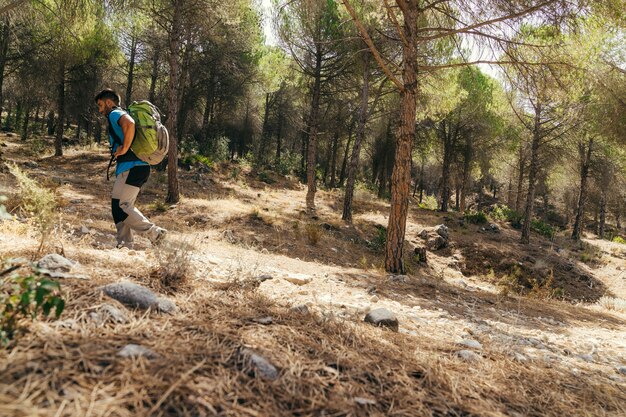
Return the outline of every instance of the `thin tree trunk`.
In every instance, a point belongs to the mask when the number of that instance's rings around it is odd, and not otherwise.
[[[342,219],[348,222],[352,222],[352,206],[356,176],[358,169],[361,147],[365,137],[365,131],[368,113],[369,87],[369,54],[364,58],[363,84],[361,94],[361,100],[355,141],[352,152],[348,169],[346,186],[344,196],[344,201]]]
[[[266,93],[265,98],[265,102],[264,115],[261,136],[261,140],[259,141],[258,158],[262,165],[264,165],[266,161],[267,145],[269,141],[268,123],[271,99],[272,93]]]
[[[317,151],[318,118],[321,87],[321,75],[322,55],[321,46],[316,43],[316,48],[314,80],[314,84],[312,93],[311,114],[310,112],[307,158],[307,185],[306,206],[308,211],[313,212],[315,209],[316,179]]]
[[[467,207],[466,205],[467,195],[469,191],[469,184],[470,180],[471,168],[473,156],[473,149],[471,135],[467,134],[465,140],[464,152],[463,169],[462,175],[460,203],[458,208],[460,212],[465,212]]]
[[[593,143],[593,138],[589,138],[586,153],[584,143],[579,144],[579,153],[581,158],[580,181],[580,187],[579,191],[575,221],[572,233],[572,239],[577,241],[581,238],[584,221],[584,208],[586,199],[587,181],[591,159]]]
[[[137,49],[137,37],[134,32],[134,27],[131,36],[131,41],[130,56],[128,76],[126,92],[125,101],[124,103],[127,108],[131,102],[132,94],[133,83],[135,62]]]
[[[4,99],[2,91],[3,91],[4,77],[5,70],[9,45],[10,29],[10,22],[8,17],[4,16],[2,20],[2,29],[0,42],[0,124],[1,122],[1,116],[3,109]]]
[[[332,146],[331,154],[330,173],[330,177],[329,188],[336,188],[336,182],[337,160],[337,155],[339,143],[339,135],[340,137],[339,127],[337,127],[334,136]],[[338,121],[339,123],[339,116]]]
[[[444,121],[444,129],[443,133],[444,145],[444,155],[442,169],[442,177],[441,182],[442,184],[440,210],[442,212],[447,212],[448,208],[449,200],[451,196],[450,183],[450,168],[452,161],[453,151],[452,147],[453,139],[450,125],[446,131]]]
[[[28,107],[27,110],[25,114],[24,121],[22,129],[22,133],[21,138],[23,140],[27,140],[28,136],[28,131],[31,111]]]
[[[518,176],[517,189],[515,207],[515,211],[519,213],[521,210],[522,201],[523,187],[525,172],[526,158],[523,147],[520,143],[520,152],[519,159]]]
[[[166,202],[171,203],[178,203],[180,196],[178,177],[178,134],[177,130],[178,125],[179,97],[179,73],[180,67],[178,59],[181,45],[182,19],[182,2],[174,1],[174,12],[171,31],[169,41],[169,53],[168,60],[170,69],[168,89],[168,104],[169,116],[167,121],[170,138],[168,157],[168,191]]]
[[[606,192],[603,188],[601,191],[599,219],[599,232],[598,234],[600,239],[604,239],[605,235],[606,215],[606,207],[607,205]]]
[[[524,215],[524,221],[522,226],[521,243],[526,244],[530,243],[530,232],[533,215],[534,204],[536,185],[536,180],[538,172],[538,155],[541,138],[540,123],[541,105],[538,104],[535,110],[535,118],[533,136],[531,148],[531,156],[529,172],[529,183],[527,196]]]
[[[278,119],[277,134],[277,141],[275,161],[275,165],[277,168],[280,164],[281,157],[282,139],[283,117],[284,119],[283,110],[279,109]]]
[[[409,201],[411,176],[411,154],[415,131],[416,102],[418,90],[418,83],[417,79],[418,67],[416,32],[418,12],[416,7],[410,5],[403,10],[404,20],[403,28],[404,36],[407,42],[403,43],[403,88],[401,92],[400,123],[398,134],[394,166],[391,184],[391,200],[385,251],[385,268],[387,272],[396,273],[404,273],[403,250]]]
[[[156,85],[158,78],[158,65],[159,49],[155,46],[153,53],[152,62],[151,79],[149,93],[149,101],[153,103],[155,102],[156,94]]]
[[[58,119],[56,131],[55,146],[55,156],[63,156],[63,139],[65,115],[65,64],[64,60],[61,60],[57,76],[57,107]]]
[[[344,152],[343,160],[340,172],[339,181],[339,186],[342,187],[346,178],[346,171],[348,167],[348,156],[352,140],[352,122],[348,129],[348,135],[346,144]]]

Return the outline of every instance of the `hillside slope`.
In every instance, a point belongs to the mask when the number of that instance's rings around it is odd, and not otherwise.
[[[171,230],[166,246],[155,248],[140,236],[134,250],[115,249],[105,170],[108,159],[103,149],[71,149],[63,158],[33,158],[29,145],[0,135],[2,160],[16,162],[24,171],[55,191],[62,210],[60,224],[46,244],[46,253],[60,253],[76,263],[69,278],[60,279],[68,306],[59,320],[33,322],[10,350],[0,351],[0,416],[200,416],[204,415],[257,416],[299,415],[498,416],[626,415],[626,246],[587,238],[582,248],[561,237],[552,242],[534,235],[531,246],[518,245],[518,231],[501,222],[496,231],[463,222],[458,214],[411,209],[407,234],[407,254],[424,242],[417,235],[422,229],[445,223],[449,234],[449,247],[428,253],[427,266],[411,259],[407,276],[388,276],[382,269],[380,227],[386,225],[386,203],[361,192],[356,197],[354,225],[340,222],[341,192],[319,192],[316,219],[304,213],[305,190],[292,179],[251,172],[246,167],[224,165],[211,170],[201,166],[181,171],[183,201],[170,208],[160,203],[166,191],[166,177],[154,171],[137,204],[153,221]],[[37,236],[27,218],[0,222],[0,259],[39,259]],[[122,281],[143,285],[178,306],[172,313],[129,308],[102,293],[102,286]],[[365,314],[380,307],[392,311],[399,323],[398,332],[364,323]],[[17,207],[15,181],[5,168],[0,171],[0,195],[10,196],[8,208]],[[150,349],[124,357],[119,354],[130,343]],[[186,280],[166,279],[186,267]]]

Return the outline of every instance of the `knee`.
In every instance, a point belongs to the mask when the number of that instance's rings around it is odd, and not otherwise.
[[[128,216],[128,215],[125,211],[123,206],[128,203],[124,203],[120,204],[120,200],[118,199],[112,199],[112,212],[113,218],[115,223],[123,222]]]

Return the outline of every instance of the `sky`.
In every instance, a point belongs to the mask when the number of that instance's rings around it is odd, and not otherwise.
[[[271,16],[271,0],[262,0],[261,4],[263,15],[263,27],[265,38],[265,45],[277,45],[278,42],[274,33],[272,29]]]

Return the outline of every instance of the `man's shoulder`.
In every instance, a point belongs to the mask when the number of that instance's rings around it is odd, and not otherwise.
[[[119,119],[125,114],[127,114],[123,109],[119,108],[114,108],[109,114],[109,120],[113,123],[118,123]]]

